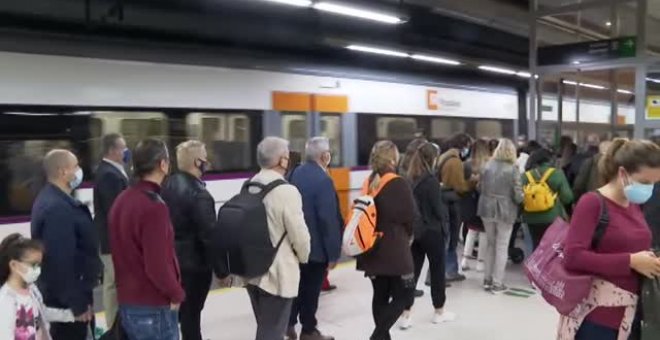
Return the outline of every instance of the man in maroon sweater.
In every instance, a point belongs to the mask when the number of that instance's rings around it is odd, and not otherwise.
[[[179,267],[174,248],[174,235],[168,208],[160,195],[161,183],[169,171],[170,162],[167,147],[161,140],[147,139],[139,143],[133,154],[134,171],[139,181],[127,189],[117,198],[112,207],[109,219],[109,235],[111,252],[114,265],[121,321],[130,338],[136,338],[152,340],[179,340],[178,317],[178,309],[185,296],[181,283]]]

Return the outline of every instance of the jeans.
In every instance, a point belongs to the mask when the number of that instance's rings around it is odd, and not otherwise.
[[[102,253],[101,258],[104,268],[103,276],[102,295],[103,305],[105,309],[105,315],[107,328],[110,329],[114,323],[118,310],[117,293],[113,263],[111,255]]]
[[[504,279],[506,266],[508,259],[508,250],[513,227],[513,225],[509,223],[505,223],[496,220],[484,219],[484,225],[487,237],[487,247],[485,261],[485,279],[488,281],[492,280],[493,283],[497,285],[502,285]]]
[[[447,250],[446,259],[446,266],[445,264],[446,276],[448,278],[455,278],[459,273],[459,268],[457,250],[459,238],[460,230],[460,221],[458,208],[456,204],[454,203],[449,205],[450,229],[448,243],[449,241],[449,246]]]
[[[179,340],[178,316],[178,312],[170,309],[170,306],[154,307],[121,305],[119,307],[122,324],[129,340]]]
[[[531,234],[529,227],[526,223],[521,223],[521,227],[523,231],[524,243],[525,249],[524,247],[525,258],[527,258],[531,255],[534,250],[534,247]]]
[[[371,279],[373,288],[372,311],[375,328],[369,340],[391,340],[390,330],[404,311],[412,296],[414,296],[414,286],[411,281],[408,285],[401,276],[376,276]]]
[[[200,325],[201,323],[201,315],[210,287],[213,273],[209,270],[200,270],[182,269],[181,275],[183,288],[186,294],[186,299],[181,305],[179,316],[179,320],[181,325],[182,340],[202,340]]]
[[[411,251],[413,256],[415,275],[415,287],[419,279],[425,258],[428,257],[430,265],[430,277],[431,293],[433,305],[435,309],[443,308],[446,302],[445,285],[445,264],[444,236],[442,231],[426,230],[420,239],[414,241],[411,247]],[[406,310],[410,310],[414,303],[414,296],[413,295],[406,306]]]
[[[611,329],[588,321],[584,321],[580,327],[576,335],[575,340],[616,340],[618,336],[618,330]]]
[[[533,248],[535,250],[539,245],[546,231],[550,226],[551,224],[542,223],[540,224],[528,224],[529,231],[531,236]]]
[[[295,326],[299,316],[302,327],[302,334],[308,334],[313,333],[316,329],[317,323],[316,314],[318,307],[318,303],[321,290],[328,265],[328,263],[308,262],[310,263],[300,265],[300,280],[298,296],[293,303],[289,324],[290,327]]]
[[[293,299],[285,298],[272,295],[261,289],[252,285],[248,285],[247,288],[257,325],[257,330],[255,340],[282,340],[285,334],[293,302]]]

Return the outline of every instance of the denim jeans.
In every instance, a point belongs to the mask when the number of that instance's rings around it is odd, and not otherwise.
[[[616,340],[618,336],[618,330],[611,329],[588,321],[584,321],[580,327],[576,335],[575,340]]]
[[[169,306],[158,307],[144,306],[135,306],[121,305],[119,309],[123,326],[128,336],[129,340],[179,340],[178,312],[171,310]]]

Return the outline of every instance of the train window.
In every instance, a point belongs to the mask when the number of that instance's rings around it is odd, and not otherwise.
[[[205,143],[207,148],[208,158],[211,164],[212,170],[219,171],[233,171],[249,169],[252,164],[252,158],[253,151],[251,145],[251,121],[249,115],[242,113],[189,113],[186,118],[186,129],[189,136]]]
[[[465,119],[445,118],[436,118],[432,119],[431,126],[431,139],[436,140],[443,140],[448,138],[455,134],[467,132],[467,125]]]
[[[341,141],[341,115],[337,114],[322,114],[320,122],[320,130],[321,136],[329,138],[332,157],[331,166],[341,166],[342,162],[342,156],[341,152],[342,148]]]
[[[23,215],[29,214],[33,201],[46,180],[42,168],[42,160],[46,153],[55,148],[59,148],[73,150],[71,142],[66,140],[2,140],[0,144],[2,157],[0,157],[0,175],[3,179],[0,185],[0,192],[6,193],[0,196],[0,216]]]
[[[290,142],[290,150],[292,151],[303,152],[309,135],[308,122],[306,113],[301,113],[287,112],[282,114],[282,137]]]
[[[475,126],[475,130],[476,138],[503,138],[503,127],[501,122],[493,120],[477,120]]]
[[[377,139],[388,139],[393,141],[402,140],[409,140],[414,139],[416,134],[419,132],[416,118],[404,117],[378,117],[376,121]]]

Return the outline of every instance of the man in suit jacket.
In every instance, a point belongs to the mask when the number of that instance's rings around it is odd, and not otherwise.
[[[99,233],[101,258],[104,266],[103,285],[103,301],[106,313],[106,320],[108,328],[112,327],[118,310],[114,270],[108,239],[108,215],[113,203],[118,195],[128,186],[128,177],[124,167],[130,159],[130,152],[123,137],[118,134],[112,133],[103,137],[102,144],[103,158],[96,170],[94,192],[93,190],[94,200],[95,223]]]

